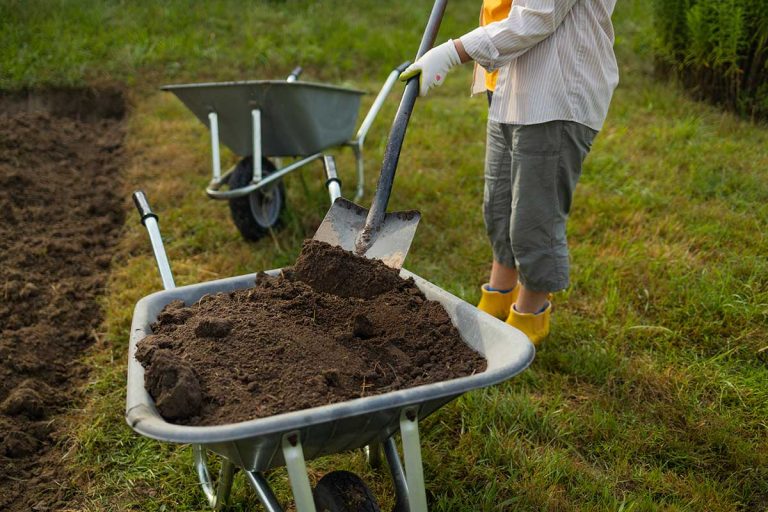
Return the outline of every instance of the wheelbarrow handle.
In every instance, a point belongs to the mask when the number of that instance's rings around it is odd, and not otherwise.
[[[175,288],[175,284],[169,262],[164,247],[158,224],[158,216],[152,211],[148,201],[144,192],[140,190],[133,193],[132,197],[140,216],[142,224],[145,226],[148,232],[163,285],[166,290]]]
[[[146,219],[150,217],[157,219],[157,215],[152,211],[145,194],[143,191],[135,191],[132,196],[134,203],[139,213],[140,217],[141,223],[146,226]]]
[[[293,82],[297,80],[302,73],[304,69],[300,66],[296,66],[291,72],[285,81],[289,82]]]
[[[327,180],[325,184],[329,192],[330,200],[331,204],[333,204],[337,198],[341,196],[341,181],[338,176],[334,157],[331,155],[323,155],[323,164],[326,174]]]
[[[419,75],[408,80],[390,132],[386,147],[377,187],[365,226],[356,243],[356,251],[360,254],[364,253],[369,244],[372,233],[376,231],[382,223],[388,204],[403,142],[409,120],[419,93]],[[448,0],[436,0],[434,4],[416,56],[417,60],[432,47],[437,35]]]
[[[405,71],[405,70],[412,62],[409,60],[407,60],[395,68],[395,69],[399,74]]]

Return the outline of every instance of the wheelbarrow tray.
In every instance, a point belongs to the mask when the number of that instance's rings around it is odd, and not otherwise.
[[[218,116],[219,136],[222,142],[236,154],[245,157],[253,154],[253,127],[251,111],[258,108],[261,116],[261,126],[262,154],[266,156],[308,156],[351,140],[354,134],[361,98],[363,91],[330,85],[298,81],[259,80],[247,81],[168,85],[161,88],[174,93],[210,130],[209,113],[216,112]]]
[[[438,301],[444,306],[465,343],[487,358],[487,370],[474,375],[303,410],[235,423],[216,426],[185,426],[168,423],[160,416],[151,397],[144,388],[144,369],[135,358],[137,342],[152,332],[150,326],[165,305],[178,298],[190,305],[204,295],[253,287],[256,273],[197,284],[154,293],[141,299],[135,307],[130,337],[128,371],[126,417],[128,424],[138,433],[160,441],[199,444],[227,458],[237,466],[252,471],[262,471],[284,465],[281,443],[283,435],[294,431],[299,433],[306,459],[363,447],[375,441],[383,441],[398,430],[402,410],[406,407],[418,407],[418,417],[422,419],[462,393],[502,382],[523,371],[533,361],[535,349],[522,332],[496,319],[423,279],[405,270],[401,270],[401,277],[413,277],[416,284],[429,299]],[[270,275],[279,275],[280,269],[266,272]]]

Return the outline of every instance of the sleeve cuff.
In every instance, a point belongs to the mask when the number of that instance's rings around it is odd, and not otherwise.
[[[479,27],[460,37],[462,43],[467,54],[477,63],[488,71],[491,72],[500,67],[498,62],[499,52],[492,43],[484,27]]]

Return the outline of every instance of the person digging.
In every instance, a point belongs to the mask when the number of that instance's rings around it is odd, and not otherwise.
[[[604,122],[614,89],[618,83],[618,69],[613,49],[614,35],[611,17],[616,0],[484,0],[481,11],[480,26],[456,39],[450,40],[428,51],[400,75],[401,81],[419,75],[421,97],[443,83],[450,68],[472,60],[476,63],[472,94],[486,92],[489,104],[486,139],[483,214],[494,257],[489,282],[482,286],[478,308],[520,329],[537,345],[550,331],[551,294],[569,287],[569,255],[566,236],[566,223],[583,162]]]

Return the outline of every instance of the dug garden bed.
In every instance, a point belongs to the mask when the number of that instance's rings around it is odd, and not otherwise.
[[[123,155],[123,117],[125,106],[120,90],[62,89],[53,91],[0,93],[0,288],[0,494],[0,511],[57,510],[73,507],[77,500],[76,487],[63,459],[69,444],[63,414],[79,399],[77,388],[86,376],[86,366],[79,360],[86,349],[97,339],[103,317],[99,301],[104,292],[112,256],[123,224],[124,206],[119,196]]]

